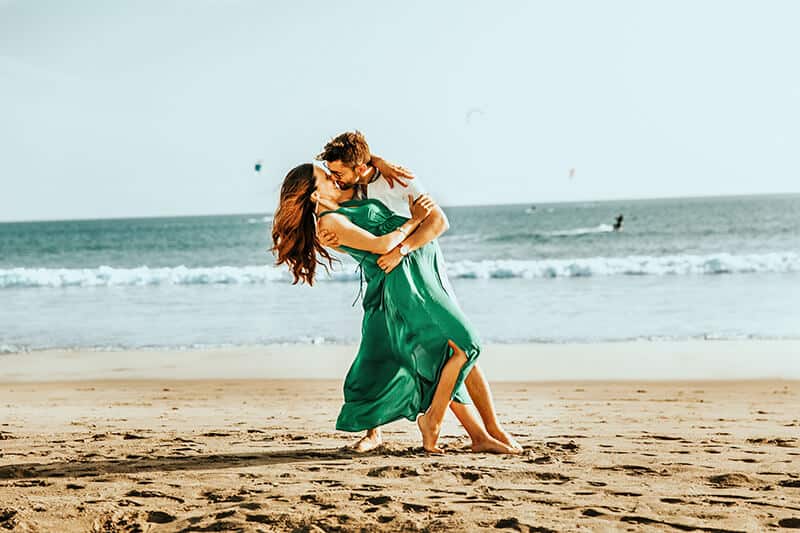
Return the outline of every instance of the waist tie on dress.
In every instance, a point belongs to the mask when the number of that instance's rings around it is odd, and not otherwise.
[[[363,302],[364,294],[364,283],[363,262],[367,259],[364,256],[355,269],[359,272],[359,290],[357,295],[351,306],[355,306],[360,298]],[[385,300],[384,291],[382,286],[385,280],[385,275],[384,278],[380,280],[380,284],[378,309],[385,312]]]
[[[357,295],[351,306],[354,307],[360,298],[363,302],[364,290],[364,281],[363,264],[367,257],[368,256],[363,256],[359,262],[355,270],[359,273],[359,290]]]

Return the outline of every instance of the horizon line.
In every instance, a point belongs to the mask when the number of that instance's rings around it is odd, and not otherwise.
[[[515,202],[505,202],[489,204],[473,203],[462,204],[442,205],[443,208],[482,207],[507,206],[546,205],[569,204],[593,202],[602,203],[629,201],[664,200],[728,198],[758,197],[765,196],[787,196],[800,195],[800,191],[795,192],[779,192],[765,193],[700,195],[676,196],[606,198],[595,200],[579,200],[532,202],[527,203]],[[133,215],[114,217],[61,218],[21,219],[0,220],[0,224],[55,222],[71,222],[109,220],[133,220],[171,218],[196,218],[225,216],[270,215],[275,212],[231,212],[221,213],[196,213],[148,215]]]

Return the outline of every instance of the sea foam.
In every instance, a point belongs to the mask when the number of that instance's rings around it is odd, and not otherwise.
[[[800,254],[793,252],[774,252],[772,253],[737,255],[726,253],[690,255],[600,257],[561,259],[454,261],[447,263],[448,273],[451,278],[484,279],[520,278],[524,279],[605,276],[641,276],[737,274],[758,273],[787,273],[800,272]],[[166,267],[156,268],[144,266],[133,268],[120,268],[102,266],[95,268],[76,269],[58,268],[22,268],[0,269],[0,289],[19,288],[37,288],[187,285],[262,284],[273,282],[292,282],[291,276],[286,268],[269,266]],[[319,276],[320,281],[357,281],[360,277],[351,264],[346,263],[328,276],[323,273]]]

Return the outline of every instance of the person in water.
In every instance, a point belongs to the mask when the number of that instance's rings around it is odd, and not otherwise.
[[[313,284],[317,266],[331,267],[333,258],[318,239],[316,225],[334,234],[342,249],[359,263],[366,281],[363,303],[362,338],[357,355],[346,376],[344,387],[345,402],[337,419],[336,429],[355,432],[372,429],[402,418],[416,420],[422,436],[423,447],[430,452],[440,452],[438,437],[446,410],[451,408],[472,439],[473,450],[500,453],[519,453],[520,447],[503,431],[510,444],[497,439],[477,420],[469,409],[463,384],[474,368],[481,349],[477,334],[442,281],[444,272],[441,251],[436,240],[412,249],[408,242],[437,207],[427,195],[408,199],[410,217],[399,216],[375,198],[355,199],[353,188],[343,189],[323,169],[308,163],[294,168],[287,174],[281,189],[279,206],[274,216],[272,237],[278,264],[287,264],[296,282]],[[377,262],[397,247],[402,260],[386,273]]]
[[[339,134],[327,143],[316,159],[323,162],[330,173],[335,186],[341,190],[354,189],[354,198],[373,198],[379,200],[396,214],[411,218],[408,200],[409,194],[415,200],[425,194],[425,188],[409,171],[397,165],[393,165],[371,153],[366,139],[362,133],[356,131]],[[458,397],[471,398],[489,436],[521,451],[521,446],[505,431],[497,418],[489,384],[477,362],[465,380],[466,393],[462,391]],[[448,230],[449,224],[443,210],[434,204],[429,214],[417,230],[402,243],[415,250],[429,244]],[[365,435],[353,447],[358,451],[367,451],[382,444],[382,432],[378,426],[367,430]],[[387,275],[403,260],[402,245],[379,257],[377,264]],[[340,244],[334,234],[318,226],[318,234],[323,245],[332,248],[338,248]],[[442,261],[440,279],[451,298],[456,299],[455,294],[449,283]]]
[[[613,230],[616,231],[622,231],[623,227],[623,218],[624,218],[622,214],[621,214],[616,217],[615,222],[613,225]]]

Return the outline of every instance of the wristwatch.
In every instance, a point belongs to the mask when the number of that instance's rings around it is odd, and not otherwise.
[[[411,251],[409,245],[405,244],[400,247],[399,251],[402,257],[403,256],[407,256],[410,252]]]

